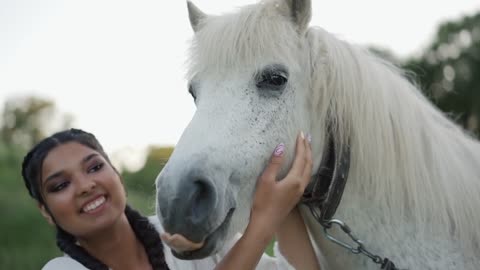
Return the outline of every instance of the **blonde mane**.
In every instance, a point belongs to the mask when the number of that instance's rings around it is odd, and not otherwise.
[[[386,217],[389,224],[397,224],[402,219],[412,219],[419,225],[418,229],[423,232],[438,230],[439,235],[449,236],[453,239],[459,239],[475,253],[479,254],[480,237],[478,208],[480,204],[480,144],[448,119],[423,96],[417,87],[406,79],[401,70],[361,49],[341,41],[319,28],[311,28],[306,39],[321,40],[313,43],[312,51],[319,51],[318,57],[329,70],[321,70],[329,74],[327,85],[315,85],[316,91],[328,91],[329,98],[320,99],[317,108],[332,106],[332,116],[340,126],[336,132],[341,139],[351,140],[352,152],[351,180],[347,183],[363,194],[371,195],[372,204],[385,208],[384,213],[401,213]],[[436,224],[434,228],[421,225]]]

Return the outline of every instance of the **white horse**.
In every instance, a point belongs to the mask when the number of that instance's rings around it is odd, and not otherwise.
[[[198,109],[177,145],[169,161],[157,179],[157,213],[167,231],[182,234],[194,241],[206,240],[206,245],[200,250],[175,255],[187,259],[201,258],[215,253],[229,237],[245,228],[248,220],[255,183],[276,145],[281,142],[287,144],[288,154],[283,174],[292,160],[296,134],[301,130],[311,134],[316,174],[328,142],[326,126],[333,122],[332,136],[340,145],[350,145],[350,170],[341,202],[334,217],[346,222],[371,253],[391,259],[400,269],[480,269],[480,144],[448,119],[428,101],[414,85],[395,67],[359,48],[342,41],[320,28],[308,26],[311,15],[311,0],[272,0],[241,8],[237,12],[220,16],[206,15],[192,4],[188,4],[190,21],[194,30],[189,69],[190,90]],[[379,269],[379,265],[361,254],[354,254],[326,239],[322,228],[305,206],[302,213],[316,246],[323,269]],[[335,226],[329,232],[340,239],[345,235]]]

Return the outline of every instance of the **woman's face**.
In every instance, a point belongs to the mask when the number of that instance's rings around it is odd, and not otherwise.
[[[70,142],[58,146],[50,151],[44,160],[42,167],[41,184],[41,193],[55,223],[63,229],[76,237],[87,237],[111,226],[118,221],[126,206],[126,195],[123,185],[119,176],[113,168],[100,153],[88,147],[76,142]],[[49,215],[42,206],[43,215],[50,219]]]

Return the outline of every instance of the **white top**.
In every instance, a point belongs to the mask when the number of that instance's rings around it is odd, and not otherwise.
[[[205,270],[214,269],[216,265],[227,253],[238,239],[242,236],[238,234],[223,246],[225,247],[215,255],[198,260],[181,260],[173,256],[169,247],[164,244],[164,251],[165,259],[170,269],[175,270]],[[280,253],[277,245],[275,242],[274,249],[274,253],[276,257],[271,257],[265,254],[263,254],[256,268],[258,270],[295,270]],[[67,256],[59,257],[50,260],[41,270],[83,270],[88,269],[72,258]],[[149,218],[150,221],[160,233],[164,231],[157,218],[154,216]]]

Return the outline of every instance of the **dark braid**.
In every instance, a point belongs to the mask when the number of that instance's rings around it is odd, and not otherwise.
[[[100,153],[110,165],[116,171],[102,147],[93,134],[77,129],[69,129],[52,135],[43,140],[30,150],[24,158],[22,165],[22,174],[26,188],[31,196],[44,206],[47,211],[50,212],[48,207],[44,202],[41,192],[41,180],[43,161],[51,150],[62,144],[70,142],[76,142],[86,146]],[[163,246],[158,233],[152,224],[144,217],[127,205],[125,211],[128,220],[136,236],[142,244],[148,256],[149,261],[154,270],[160,270],[169,269],[165,261],[163,250]],[[91,255],[82,247],[77,244],[75,237],[61,228],[57,224],[57,246],[65,253],[89,269],[94,270],[108,270],[109,268],[103,263]],[[50,216],[54,219],[53,215]]]
[[[150,223],[148,219],[127,205],[125,213],[130,224],[136,236],[144,247],[153,270],[165,270],[170,269],[166,263],[163,250],[163,245],[160,239],[159,234],[152,224]],[[91,255],[82,247],[76,244],[76,240],[74,236],[66,232],[57,226],[57,245],[61,250],[80,263],[89,269],[94,270],[108,270],[109,268],[103,263]]]
[[[76,240],[75,237],[57,226],[57,233],[56,237],[57,239],[56,243],[60,250],[83,265],[87,268],[93,270],[109,270],[108,266],[103,263],[91,255],[82,247],[76,244]]]
[[[163,245],[160,239],[159,233],[149,221],[148,218],[143,216],[138,212],[131,208],[127,205],[125,212],[130,224],[135,232],[136,236],[140,241],[144,247],[149,259],[149,261],[152,266],[154,270],[159,270],[170,269],[166,263],[164,254],[163,249]]]

